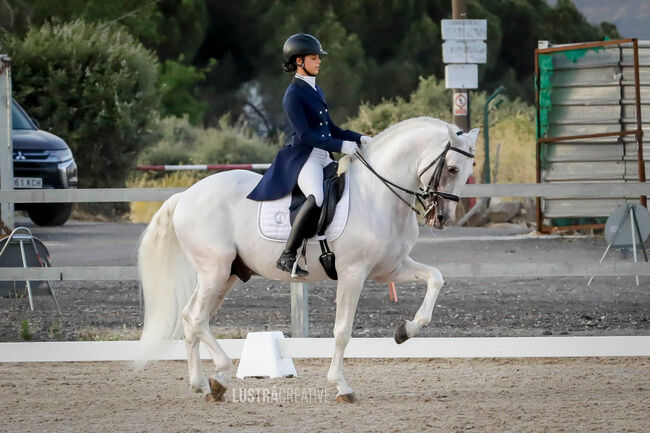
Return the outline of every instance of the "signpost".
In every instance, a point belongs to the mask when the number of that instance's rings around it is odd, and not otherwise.
[[[442,20],[441,28],[443,43],[443,60],[445,64],[445,80],[446,88],[453,89],[453,107],[454,123],[464,130],[468,130],[470,126],[470,104],[469,95],[466,89],[478,89],[478,64],[487,62],[487,20],[472,20],[466,19],[466,11],[465,2],[460,0],[452,0],[452,14],[455,19],[447,20]]]

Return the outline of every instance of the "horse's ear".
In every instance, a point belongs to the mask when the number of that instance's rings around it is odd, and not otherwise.
[[[448,134],[449,137],[451,142],[458,142],[459,140],[457,132],[452,128],[451,124],[447,124]]]
[[[475,129],[470,130],[468,134],[471,138],[472,139],[472,143],[475,144],[480,131],[480,129],[478,128],[473,128]]]

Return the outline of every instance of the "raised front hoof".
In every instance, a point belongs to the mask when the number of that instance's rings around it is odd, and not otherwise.
[[[395,341],[397,344],[401,344],[409,339],[409,336],[407,335],[406,326],[406,322],[405,320],[401,320],[397,325],[395,329],[394,336]]]
[[[354,393],[350,393],[348,394],[343,394],[337,395],[336,399],[337,403],[352,403],[356,402],[356,397]]]
[[[224,393],[226,392],[227,388],[222,385],[215,379],[209,378],[209,382],[211,393],[206,394],[204,398],[206,402],[213,402],[224,401]]]

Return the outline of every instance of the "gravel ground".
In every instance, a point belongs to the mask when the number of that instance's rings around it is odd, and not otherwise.
[[[440,431],[445,432],[646,432],[650,419],[648,410],[650,365],[647,358],[540,359],[498,359],[346,360],[345,373],[358,398],[355,404],[335,404],[335,389],[326,383],[327,359],[295,360],[299,378],[233,380],[223,402],[208,403],[189,389],[185,362],[159,362],[144,371],[134,371],[124,362],[3,364],[0,370],[0,400],[4,409],[0,431],[15,432],[150,432],[257,432],[261,431],[364,432]],[[211,362],[203,362],[204,369],[210,369]],[[275,389],[276,400],[270,400]]]

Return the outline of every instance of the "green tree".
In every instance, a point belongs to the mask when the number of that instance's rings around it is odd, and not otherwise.
[[[52,131],[64,138],[74,152],[79,168],[80,187],[122,187],[128,173],[134,166],[138,153],[152,142],[158,106],[155,84],[157,80],[157,61],[154,54],[143,47],[122,26],[92,23],[77,20],[63,25],[46,24],[39,28],[31,28],[24,37],[7,37],[3,42],[13,61],[13,94],[41,124],[43,129]]]

